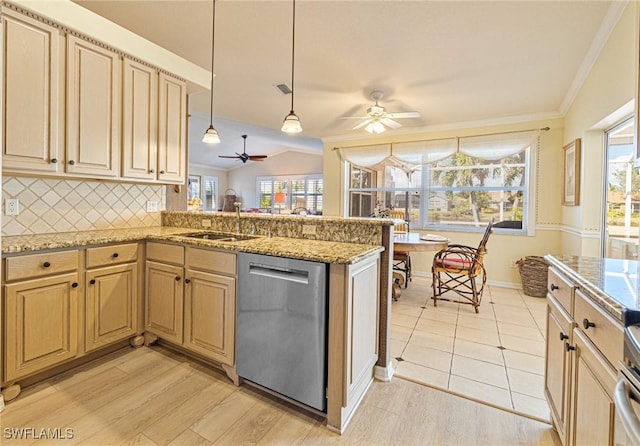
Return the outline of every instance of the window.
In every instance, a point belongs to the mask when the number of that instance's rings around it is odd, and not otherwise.
[[[187,202],[188,210],[201,211],[217,211],[217,205],[218,179],[219,178],[210,176],[194,176],[190,175],[188,179]]]
[[[323,203],[323,182],[322,175],[292,175],[288,176],[268,177],[257,177],[257,191],[258,201],[260,209],[281,213],[306,213],[318,215],[322,215]]]
[[[634,147],[633,143],[634,127],[634,119],[628,119],[614,127],[605,133],[606,152],[605,175],[605,206],[606,212],[603,225],[602,252],[605,257],[636,260],[638,256],[638,233],[640,198],[640,176],[637,169],[633,167],[634,159]]]
[[[412,228],[450,229],[483,228],[492,217],[500,230],[525,233],[528,226],[529,181],[532,149],[537,147],[537,131],[431,141],[392,144],[385,153],[384,147],[377,146],[365,156],[358,156],[366,151],[342,149],[341,155],[347,162],[349,177],[348,197],[350,216],[387,216],[389,210],[403,210]]]

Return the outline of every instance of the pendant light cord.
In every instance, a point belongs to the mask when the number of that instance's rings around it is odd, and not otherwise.
[[[213,0],[212,28],[212,48],[211,55],[212,53],[211,60],[211,77],[210,100],[210,105],[211,109],[210,116],[210,126],[213,126],[213,117],[214,109],[213,100],[214,72],[215,50],[215,18],[216,4],[216,0]]]
[[[293,0],[293,15],[292,38],[292,58],[291,81],[291,91],[292,89],[291,96],[291,112],[294,113],[294,77],[295,55],[295,14],[296,4],[295,0]]]

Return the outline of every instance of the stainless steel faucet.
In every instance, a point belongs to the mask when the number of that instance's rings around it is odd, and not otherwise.
[[[236,212],[236,233],[240,234],[240,209],[241,203],[239,202],[234,202],[234,204]]]

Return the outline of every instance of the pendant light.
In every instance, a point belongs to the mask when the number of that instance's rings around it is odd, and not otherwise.
[[[281,130],[286,133],[298,133],[302,131],[300,120],[294,111],[294,78],[295,56],[295,0],[293,0],[293,12],[292,35],[292,53],[291,76],[291,109],[289,113],[285,118]]]
[[[210,103],[210,124],[204,134],[202,141],[208,144],[213,144],[220,143],[220,139],[217,131],[213,125],[213,114],[214,106],[213,102],[214,68],[215,44],[215,18],[216,0],[213,0],[212,29],[212,40],[211,73]]]

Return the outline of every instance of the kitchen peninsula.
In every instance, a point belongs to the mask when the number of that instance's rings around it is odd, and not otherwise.
[[[236,253],[244,252],[320,262],[329,264],[327,411],[327,427],[342,432],[374,378],[389,379],[388,331],[391,221],[321,217],[279,216],[222,213],[162,212],[162,226],[158,227],[4,237],[2,241],[5,301],[2,322],[8,335],[4,339],[2,390],[7,401],[17,396],[21,385],[28,385],[117,348],[145,343],[150,345],[157,339],[181,351],[223,368],[236,385],[241,381],[235,373],[233,340],[235,335],[235,285],[243,278],[236,275]],[[223,314],[210,319],[221,326],[206,340],[193,334],[208,332],[197,328],[198,318],[190,316],[209,305],[190,289],[190,278],[199,275],[212,279],[215,286],[224,285]],[[174,289],[171,299],[177,296],[171,311],[151,312],[151,285],[165,283],[156,290]],[[186,237],[188,233],[210,231],[234,235],[238,223],[241,234],[254,236],[233,241]],[[118,293],[118,306],[106,304],[108,298],[97,290],[119,289],[117,283],[125,283],[128,293]],[[53,295],[50,309],[33,305],[28,296]],[[60,341],[42,342],[43,330],[59,334]],[[64,316],[62,321],[51,320],[61,309]],[[103,304],[109,307],[108,314],[99,314]],[[171,324],[165,324],[168,313],[172,316]]]

